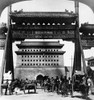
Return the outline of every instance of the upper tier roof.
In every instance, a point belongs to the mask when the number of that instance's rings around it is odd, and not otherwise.
[[[77,15],[75,13],[63,12],[13,12],[9,15],[11,16],[14,17],[12,16],[17,17],[52,17],[56,18],[63,17],[75,17]]]
[[[75,18],[76,20],[77,15],[73,13],[65,12],[12,12],[10,15],[13,22],[47,22],[48,23],[49,22],[50,24],[50,20],[52,22],[65,22],[63,21],[68,22],[70,22],[68,23],[73,22],[74,22]]]
[[[52,47],[57,47],[55,48],[59,47],[63,47],[64,45],[59,43],[58,41],[22,41],[21,44],[17,44],[17,45],[19,48],[24,47],[24,48],[28,47],[32,48],[30,47],[39,47],[41,48],[46,47],[44,48],[49,47],[51,48]]]

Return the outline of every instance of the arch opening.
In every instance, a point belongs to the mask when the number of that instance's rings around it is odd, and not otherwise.
[[[43,75],[39,74],[36,78],[37,81],[43,81]]]

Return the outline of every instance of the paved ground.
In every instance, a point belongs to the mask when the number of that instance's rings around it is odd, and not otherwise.
[[[76,93],[75,91],[74,96],[72,99],[70,95],[67,97],[61,96],[63,95],[58,95],[57,93],[47,92],[42,91],[44,90],[38,89],[37,88],[37,93],[36,94],[32,92],[29,94],[25,93],[27,94],[23,94],[23,92],[19,92],[16,96],[16,94],[12,95],[2,95],[0,98],[0,100],[94,100],[94,95],[89,95],[87,99],[83,98],[82,97],[80,93]]]

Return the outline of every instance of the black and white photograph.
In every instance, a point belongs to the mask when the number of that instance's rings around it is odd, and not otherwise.
[[[0,100],[57,100],[94,100],[94,0],[0,0]]]

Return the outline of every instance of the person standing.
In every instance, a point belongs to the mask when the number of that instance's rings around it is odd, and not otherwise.
[[[87,93],[90,94],[88,93],[92,92],[93,83],[90,77],[88,77],[87,80]]]

